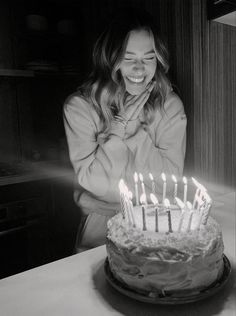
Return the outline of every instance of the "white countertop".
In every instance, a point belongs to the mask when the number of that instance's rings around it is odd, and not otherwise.
[[[104,246],[93,249],[22,273],[0,280],[0,316],[32,316],[37,315],[44,316],[59,316],[61,315],[72,316],[94,315],[103,316],[109,315],[146,316],[158,315],[163,316],[187,315],[214,316],[220,315],[229,316],[235,316],[236,308],[235,298],[236,288],[233,276],[236,270],[235,249],[235,193],[230,192],[218,196],[215,203],[213,216],[219,221],[222,227],[223,235],[225,246],[225,254],[229,259],[231,263],[233,271],[225,287],[213,296],[201,301],[184,305],[156,305],[140,302],[127,297],[113,289],[108,283],[105,278],[104,269],[104,261],[106,257],[106,250]]]

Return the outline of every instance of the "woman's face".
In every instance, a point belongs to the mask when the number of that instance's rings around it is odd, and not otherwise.
[[[142,93],[145,89],[148,84],[154,76],[156,69],[156,57],[153,45],[153,39],[148,32],[144,30],[138,31],[132,31],[129,36],[127,45],[124,57],[120,65],[120,70],[125,83],[126,88],[127,92],[133,95],[138,95]]]

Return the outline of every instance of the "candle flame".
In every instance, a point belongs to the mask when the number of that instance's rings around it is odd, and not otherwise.
[[[150,197],[151,200],[154,205],[158,205],[158,200],[156,196],[152,193],[151,192]]]
[[[198,188],[203,191],[205,192],[208,190],[194,178],[192,176],[192,180],[193,182],[197,187]]]
[[[175,199],[178,205],[181,209],[184,209],[185,208],[185,204],[181,201],[183,200],[181,200],[177,197],[175,197]]]
[[[154,179],[152,173],[149,173],[149,177],[152,182]]]
[[[163,181],[166,182],[166,177],[165,173],[162,173],[161,176]]]
[[[125,187],[124,180],[122,179],[120,179],[119,184],[119,189],[122,194],[124,191],[124,185]]]
[[[138,181],[138,175],[136,171],[134,174],[134,180],[136,184]]]
[[[193,177],[192,176],[192,180],[194,184],[198,187],[199,182]]]
[[[146,194],[143,193],[140,197],[140,203],[142,204],[146,204]]]
[[[143,181],[143,176],[140,172],[139,174],[139,178],[142,183]]]
[[[168,208],[170,207],[170,203],[168,199],[165,199],[164,201],[164,205],[167,209]]]
[[[120,179],[119,183],[119,187],[120,193],[126,195],[124,196],[128,196],[128,192],[129,192],[128,188],[123,179]]]
[[[187,182],[187,179],[184,175],[183,180],[183,182],[186,186]]]
[[[191,211],[193,208],[193,206],[191,202],[187,201],[186,206],[187,204],[187,208]]]
[[[131,201],[133,197],[133,195],[131,191],[130,191],[128,191],[128,196]]]
[[[176,179],[175,175],[172,175],[172,181],[173,179],[174,183],[177,183],[177,179]]]
[[[123,193],[127,196],[128,196],[128,192],[129,192],[128,188],[124,183],[123,189]]]
[[[199,186],[200,190],[206,192],[207,190],[203,185],[199,183]]]

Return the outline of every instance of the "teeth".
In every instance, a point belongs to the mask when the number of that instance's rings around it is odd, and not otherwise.
[[[144,79],[144,77],[140,78],[130,77],[128,77],[129,80],[135,83],[141,83]]]

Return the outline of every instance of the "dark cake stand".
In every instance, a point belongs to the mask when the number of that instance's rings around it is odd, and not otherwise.
[[[129,297],[139,301],[155,304],[164,304],[168,305],[192,303],[193,302],[205,299],[213,295],[223,288],[229,278],[231,270],[231,265],[229,259],[224,255],[223,257],[224,267],[222,275],[213,283],[207,287],[201,290],[193,291],[189,290],[171,291],[158,291],[154,292],[142,291],[137,292],[130,288],[126,285],[115,278],[112,273],[109,264],[107,257],[104,264],[104,269],[106,278],[109,283],[113,287],[118,291],[123,294]]]

